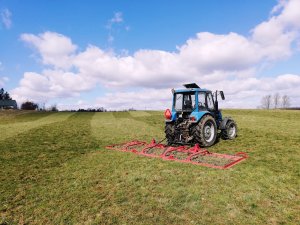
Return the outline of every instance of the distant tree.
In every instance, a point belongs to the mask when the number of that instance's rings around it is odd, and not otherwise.
[[[100,112],[106,112],[107,111],[104,107],[100,107],[95,111]]]
[[[6,93],[2,87],[0,90],[0,100],[12,100],[12,99],[7,91]]]
[[[43,102],[39,104],[39,111],[46,111],[45,103]]]
[[[59,111],[56,104],[54,104],[50,106],[49,111],[55,112]]]
[[[280,95],[281,94],[277,93],[273,95],[273,100],[274,108],[277,109],[280,104]]]
[[[27,102],[22,103],[21,108],[23,110],[36,110],[38,108],[38,104],[35,103],[30,101],[25,101]]]
[[[90,108],[89,108],[85,111],[90,112],[96,112],[96,109]]]
[[[81,108],[76,111],[80,112],[107,112],[107,110],[105,108],[101,107],[97,108],[95,108],[81,109]]]
[[[271,95],[265,95],[267,96],[263,96],[261,100],[261,107],[264,109],[270,109],[271,105]]]
[[[12,99],[9,94],[8,92],[5,92],[3,96],[3,99],[6,100],[12,100]]]
[[[4,98],[4,89],[2,87],[0,90],[0,100],[3,100]]]
[[[281,102],[282,104],[282,108],[286,108],[290,107],[290,99],[287,95],[283,95],[282,98]]]

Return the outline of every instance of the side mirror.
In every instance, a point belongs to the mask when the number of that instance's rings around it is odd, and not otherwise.
[[[222,91],[220,91],[220,93],[222,100],[225,100],[224,92]]]

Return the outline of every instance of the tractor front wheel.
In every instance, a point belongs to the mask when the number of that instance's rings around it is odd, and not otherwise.
[[[222,129],[221,133],[221,137],[225,140],[229,139],[230,140],[234,139],[237,135],[237,131],[238,131],[236,123],[232,120],[229,120],[226,124],[225,129]]]
[[[208,147],[212,146],[215,142],[217,137],[217,128],[215,120],[211,115],[206,115],[204,116],[203,116],[199,123],[192,128],[192,133],[194,138],[194,142],[200,144],[200,146],[204,147]]]

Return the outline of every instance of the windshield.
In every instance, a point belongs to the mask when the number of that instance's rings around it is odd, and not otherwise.
[[[176,111],[193,111],[195,107],[195,93],[176,93],[175,96],[175,102],[174,107]]]

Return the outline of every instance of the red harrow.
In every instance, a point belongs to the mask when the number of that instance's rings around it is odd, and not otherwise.
[[[143,141],[132,141],[127,143],[112,145],[105,147],[108,149],[117,150],[126,152],[130,152],[141,155],[151,157],[161,158],[165,160],[171,160],[185,163],[189,163],[213,168],[222,169],[227,169],[248,158],[247,154],[243,152],[240,152],[234,155],[221,154],[217,153],[212,153],[205,149],[200,148],[198,144],[192,147],[188,146],[176,146],[176,147],[164,145],[165,144],[156,143],[154,139],[150,144]]]

